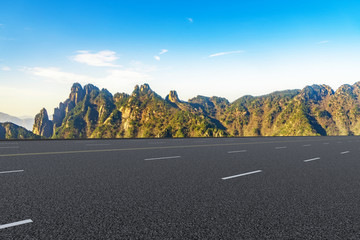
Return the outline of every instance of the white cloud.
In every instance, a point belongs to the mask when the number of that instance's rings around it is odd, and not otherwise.
[[[221,56],[231,54],[242,53],[245,51],[241,50],[237,50],[239,51],[234,51],[222,52],[209,55],[210,58],[213,57]]]
[[[34,67],[32,68],[24,68],[23,70],[29,74],[43,78],[46,81],[55,81],[59,83],[68,84],[72,84],[78,82],[83,85],[90,83],[101,88],[106,88],[110,91],[114,93],[119,91],[123,91],[124,88],[129,91],[137,84],[141,84],[148,80],[152,79],[146,72],[131,68],[125,69],[110,69],[105,72],[104,76],[100,77],[92,77],[85,75],[63,71],[61,69],[53,67],[48,68],[38,67]]]
[[[189,23],[193,23],[193,18],[187,18],[187,19]]]
[[[323,41],[321,41],[316,44],[325,44],[330,42],[327,40]]]
[[[167,53],[169,51],[166,49],[162,49],[159,54],[160,55]]]
[[[39,67],[34,67],[32,68],[24,68],[25,71],[33,75],[37,76],[42,77],[49,80],[54,80],[58,82],[67,83],[71,83],[75,82],[86,83],[95,81],[95,79],[85,75],[75,74],[76,73],[65,72],[58,68],[52,67],[47,68]]]
[[[117,65],[113,63],[119,58],[116,56],[116,52],[108,50],[104,50],[96,53],[91,53],[88,51],[76,51],[79,53],[73,57],[74,60],[78,62],[88,64],[86,65],[101,67],[121,67],[121,65]]]
[[[4,71],[10,71],[11,69],[11,68],[7,66],[5,66],[1,67],[1,70]]]
[[[162,60],[161,59],[160,56],[157,56],[160,55],[167,53],[169,51],[166,49],[161,49],[161,52],[160,50],[159,54],[154,56],[154,59],[158,61]]]

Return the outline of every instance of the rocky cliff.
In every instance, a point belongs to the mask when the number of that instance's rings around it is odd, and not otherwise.
[[[148,84],[136,86],[131,94],[121,93],[112,94],[105,89],[100,89],[93,85],[89,84],[83,87],[77,83],[72,86],[69,97],[54,110],[53,121],[49,121],[45,108],[35,117],[34,133],[47,137],[58,138],[106,138],[169,137],[212,137],[235,136],[300,136],[333,135],[347,135],[360,134],[360,82],[353,85],[344,85],[335,91],[326,85],[317,85],[307,86],[301,90],[292,90],[280,91],[262,96],[244,96],[231,103],[226,98],[199,96],[191,99],[187,102],[180,99],[176,91],[171,91],[164,99],[153,91]]]
[[[47,112],[45,108],[44,108],[42,109],[41,109],[40,113],[35,116],[35,118],[33,128],[33,133],[37,135],[44,136],[42,137],[48,138],[52,137],[53,133],[53,122],[49,120]]]

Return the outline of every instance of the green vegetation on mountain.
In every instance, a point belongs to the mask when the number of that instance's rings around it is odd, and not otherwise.
[[[360,82],[351,85],[343,85],[335,92],[327,85],[316,85],[308,86],[301,90],[293,90],[279,91],[262,96],[244,96],[230,103],[226,98],[198,96],[191,99],[187,102],[181,101],[175,91],[171,91],[164,99],[153,91],[147,84],[136,86],[131,95],[124,93],[117,93],[113,95],[105,89],[98,89],[95,85],[88,84],[83,87],[77,83],[72,86],[69,98],[62,103],[55,109],[53,121],[48,120],[45,108],[35,117],[34,132],[42,136],[54,138],[150,138],[173,137],[215,137],[238,136],[307,136],[330,135],[349,135],[360,134]],[[49,130],[49,126],[53,126],[53,130]]]
[[[17,125],[9,122],[4,122],[6,123],[0,123],[0,138],[1,140],[8,139],[38,139],[41,137],[37,135],[36,135],[29,131],[24,128]]]

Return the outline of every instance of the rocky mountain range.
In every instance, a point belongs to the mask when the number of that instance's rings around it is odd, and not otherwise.
[[[301,136],[334,135],[360,135],[360,81],[352,85],[343,85],[335,91],[326,85],[317,85],[307,86],[301,90],[290,90],[274,92],[263,96],[243,96],[231,103],[226,98],[198,96],[186,101],[180,100],[176,91],[171,91],[164,99],[153,91],[148,84],[136,86],[131,94],[121,93],[112,94],[105,89],[100,89],[90,83],[83,87],[77,83],[72,86],[69,97],[54,110],[53,120],[49,120],[47,110],[43,109],[35,117],[31,138],[38,136],[45,138],[149,138],[176,137],[204,137],[259,136]]]

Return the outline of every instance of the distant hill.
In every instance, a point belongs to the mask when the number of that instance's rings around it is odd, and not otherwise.
[[[11,122],[15,124],[23,127],[31,131],[33,127],[34,122],[34,118],[20,118],[9,115],[5,113],[0,112],[0,123],[7,122]]]
[[[38,139],[41,137],[37,135],[36,135],[29,131],[24,128],[17,125],[9,122],[4,122],[6,123],[0,123],[0,140],[7,139]]]
[[[291,90],[279,91],[262,96],[244,96],[231,103],[226,98],[198,96],[188,100],[188,102],[180,100],[176,91],[171,91],[164,99],[153,91],[148,84],[135,87],[132,94],[120,93],[113,95],[105,89],[100,89],[90,83],[83,87],[77,83],[72,86],[69,97],[54,110],[53,121],[49,120],[46,109],[42,109],[40,113],[36,115],[33,132],[48,138],[144,138],[179,137],[214,137],[237,136],[303,136],[336,135],[360,135],[360,81],[352,85],[344,85],[335,91],[326,85],[317,85],[307,86],[301,90]]]

